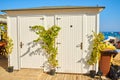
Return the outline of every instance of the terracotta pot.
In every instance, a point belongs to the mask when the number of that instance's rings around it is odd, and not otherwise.
[[[101,54],[101,58],[99,62],[99,65],[101,72],[102,70],[103,76],[107,76],[108,73],[110,69],[110,67],[111,55],[115,52],[109,51],[102,51]]]
[[[4,42],[0,42],[0,46],[5,46],[7,44]]]

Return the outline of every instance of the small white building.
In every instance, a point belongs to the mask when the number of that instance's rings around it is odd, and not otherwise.
[[[8,27],[8,33],[12,38],[14,42],[14,46],[12,54],[10,55],[9,62],[12,67],[13,65],[16,70],[20,70],[22,68],[36,68],[45,69],[45,67],[43,67],[46,60],[44,54],[44,53],[40,47],[39,44],[35,44],[34,45],[33,40],[37,38],[37,35],[33,32],[31,31],[29,27],[31,26],[38,25],[42,25],[46,27],[47,28],[52,26],[53,25],[57,25],[61,27],[61,30],[56,41],[56,45],[58,48],[58,57],[59,66],[57,70],[57,72],[66,73],[86,73],[92,68],[85,62],[87,61],[91,51],[91,42],[93,33],[91,32],[93,31],[98,33],[99,31],[99,13],[105,8],[103,7],[85,7],[76,6],[72,7],[46,7],[36,8],[22,9],[2,10],[2,11],[7,13]],[[98,70],[98,66],[95,66],[94,69]]]
[[[0,14],[0,23],[7,23],[7,16],[4,14]]]

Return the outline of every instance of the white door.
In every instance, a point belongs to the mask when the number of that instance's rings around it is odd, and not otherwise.
[[[59,68],[58,66],[57,72],[70,73],[82,73],[82,61],[81,63],[82,59],[81,61],[82,57],[82,17],[81,15],[75,16],[72,15],[68,16],[67,15],[63,16],[61,15],[60,17],[60,15],[56,17],[57,21],[56,20],[57,25],[61,27],[61,30],[58,36],[58,38],[56,42],[56,43],[58,47],[58,56]]]
[[[24,17],[20,17],[19,21],[20,35],[20,46],[21,44],[20,49],[21,49],[20,52],[21,53],[20,56],[21,68],[41,68],[43,66],[44,60],[44,54],[39,44],[34,43],[33,40],[35,40],[38,36],[34,33],[36,32],[31,31],[30,28],[31,26],[38,25],[44,25],[44,19],[45,21],[44,17],[40,16],[26,17],[26,16]]]

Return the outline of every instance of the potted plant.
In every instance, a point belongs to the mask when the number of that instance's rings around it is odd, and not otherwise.
[[[93,65],[97,63],[97,62],[101,62],[100,63],[102,62],[100,61],[105,62],[103,61],[102,60],[103,57],[102,56],[106,54],[102,52],[108,50],[108,51],[111,50],[115,50],[116,48],[108,43],[107,43],[103,41],[104,39],[104,35],[102,33],[98,33],[98,34],[94,32],[93,31],[94,36],[93,41],[92,51],[90,57],[90,58],[87,62],[89,63],[87,64]],[[101,72],[102,70],[101,69],[101,65],[99,65],[100,67]],[[110,66],[110,63],[107,64],[108,65]],[[110,57],[106,58],[107,59]],[[110,62],[110,60],[108,61]],[[110,68],[106,68],[108,69]],[[104,57],[104,59],[105,59],[105,58]],[[103,64],[103,66],[104,66],[104,65]],[[106,66],[105,65],[105,67],[106,67]],[[107,71],[108,71],[109,70],[107,70]],[[104,73],[103,72],[103,74],[104,74]]]
[[[95,77],[96,73],[96,71],[94,70],[90,70],[90,77],[93,78]]]
[[[8,36],[7,31],[7,25],[5,24],[0,24],[0,28],[1,36],[1,42],[7,43],[6,44],[5,46],[6,54],[4,54],[7,58],[8,55],[9,54],[12,52],[13,46],[13,40]]]
[[[105,46],[104,41],[103,43],[104,37],[102,33],[96,34],[98,33],[93,32],[94,37],[93,41],[92,50],[90,57],[90,58],[87,62],[89,63],[87,64],[93,65],[97,63],[97,62],[100,58],[100,56],[101,52],[100,52]]]
[[[51,75],[55,75],[56,73],[56,69],[54,68],[52,69],[50,69],[49,74]]]
[[[4,43],[5,50],[3,50],[4,52],[3,56],[4,55],[5,57],[9,57],[7,56],[12,52],[13,46],[13,41],[7,34],[7,24],[0,24],[0,28],[1,36],[1,42]],[[11,72],[13,71],[13,66],[9,66],[8,64],[8,69],[6,69]],[[9,69],[10,69],[11,70],[9,70]]]
[[[51,73],[53,75],[55,73],[55,69],[58,65],[58,60],[56,59],[58,50],[56,46],[55,45],[55,39],[58,35],[59,30],[60,32],[60,27],[59,27],[55,25],[54,25],[47,30],[46,30],[44,26],[43,26],[37,25],[39,26],[32,26],[31,28],[34,32],[35,30],[35,32],[39,37],[35,40],[33,41],[36,42],[42,41],[43,43],[43,45],[41,45],[44,50],[46,51],[47,55],[48,56],[46,56],[48,60],[49,66],[51,68],[49,73]]]
[[[13,72],[14,68],[13,66],[8,66],[7,71],[9,72]]]

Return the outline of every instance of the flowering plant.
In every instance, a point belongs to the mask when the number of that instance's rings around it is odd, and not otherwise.
[[[111,50],[115,50],[116,49],[113,45],[108,42],[104,42],[104,35],[102,33],[98,33],[98,34],[94,32],[93,31],[94,36],[93,41],[92,51],[90,57],[90,58],[87,62],[89,63],[87,64],[94,65],[96,63],[98,63],[96,62],[100,59],[101,53],[101,51]]]

